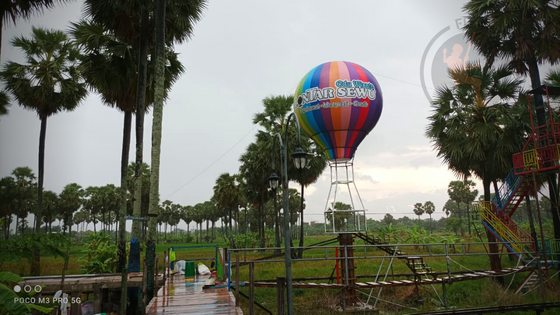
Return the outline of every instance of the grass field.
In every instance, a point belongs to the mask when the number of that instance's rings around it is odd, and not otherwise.
[[[390,288],[370,290],[371,289],[358,290],[358,295],[364,302],[370,295],[376,297],[379,293],[379,300],[376,306],[382,313],[411,313],[423,311],[443,309],[445,299],[448,307],[457,308],[480,306],[491,306],[560,301],[559,289],[560,289],[559,277],[555,277],[546,282],[544,287],[525,295],[514,294],[529,272],[522,272],[505,276],[503,286],[489,278],[457,282],[447,286],[445,294],[441,285],[423,286],[416,292],[414,286]],[[460,272],[491,269],[483,245],[474,243],[458,243],[453,246],[437,243],[426,245],[400,244],[399,249],[409,255],[422,256],[425,262],[435,273]],[[394,259],[392,263],[386,253],[358,240],[355,244],[355,273],[360,277],[358,282],[373,281],[376,274],[386,275],[411,274],[403,259]],[[340,301],[341,289],[293,289],[294,308],[297,314],[338,314],[337,307]],[[302,260],[294,260],[292,268],[293,278],[327,278],[332,275],[335,264],[335,244],[306,250]],[[194,260],[209,264],[215,253],[215,246],[180,242],[158,243],[156,250],[159,269],[162,270],[164,253],[169,247],[174,247],[177,259]],[[285,277],[283,255],[268,261],[255,263],[255,281],[275,281],[276,277]],[[80,274],[83,260],[87,253],[87,248],[77,241],[70,248],[70,256],[68,274]],[[276,288],[255,288],[255,300],[276,314]],[[63,258],[53,256],[42,256],[41,271],[42,275],[53,275],[62,274]],[[273,250],[254,250],[239,251],[230,251],[232,265],[238,257],[241,262],[257,259],[273,254]],[[24,276],[29,274],[29,261],[21,260],[3,260],[0,269],[13,272]],[[503,267],[514,267],[522,262],[505,254],[501,256]],[[306,238],[306,246],[332,238],[331,234]],[[239,277],[241,281],[248,281],[248,265],[239,268]],[[248,313],[248,307],[246,298],[240,298],[244,312]],[[545,314],[558,314],[560,309],[546,311]],[[249,287],[242,287],[241,292],[249,295]],[[236,267],[232,267],[232,279],[236,278]],[[329,282],[325,280],[307,280],[307,282]],[[256,308],[257,314],[266,313]],[[551,269],[549,276],[556,271]]]

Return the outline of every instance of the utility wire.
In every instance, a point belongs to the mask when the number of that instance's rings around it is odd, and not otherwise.
[[[237,141],[225,151],[217,158],[208,164],[208,165],[195,175],[189,179],[179,187],[169,194],[163,199],[168,199],[181,190],[189,185],[195,180],[207,171],[219,161],[232,151],[236,147],[249,135],[255,132],[256,126],[251,129]]]

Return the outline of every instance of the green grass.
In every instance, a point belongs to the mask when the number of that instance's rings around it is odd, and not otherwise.
[[[513,294],[527,275],[527,271],[504,277],[504,287],[489,278],[457,282],[446,287],[448,306],[458,308],[485,306],[510,305],[515,304],[560,301],[560,297],[557,292],[560,287],[558,278],[548,281],[544,292],[536,291],[523,296]],[[427,246],[403,245],[399,248],[408,255],[422,255],[426,264],[435,272],[441,273],[461,271],[490,269],[487,255],[481,245],[470,245],[457,244],[453,247],[448,247],[449,260],[445,255],[446,251],[443,244],[434,244]],[[384,313],[406,313],[441,309],[444,293],[441,285],[420,287],[420,294],[424,301],[423,305],[415,303],[416,295],[413,287],[384,288],[380,296],[381,299],[395,303],[379,302],[376,306]],[[293,300],[297,314],[340,314],[334,310],[338,302],[341,291],[337,289],[293,289]],[[331,246],[313,249],[305,251],[304,257],[312,261],[293,261],[292,273],[294,278],[329,277],[334,269],[335,243]],[[356,270],[356,275],[368,275],[370,278],[361,278],[357,281],[371,281],[380,269],[382,275],[386,273],[389,260],[382,251],[369,247],[356,247],[354,254]],[[275,258],[276,262],[255,263],[255,279],[273,281],[278,277],[285,277],[283,256]],[[176,248],[177,259],[202,261],[208,265],[214,254],[214,247],[200,248]],[[255,299],[276,314],[276,290],[272,288],[255,288]],[[54,275],[62,273],[63,258],[43,255],[41,263],[42,275]],[[87,252],[83,245],[76,243],[71,246],[68,274],[80,274],[80,260]],[[11,261],[3,261],[0,269],[24,275],[30,274],[28,261],[19,259]],[[273,251],[250,250],[238,254],[232,251],[231,258],[233,263],[239,258],[240,262],[253,260],[271,255]],[[159,243],[156,248],[156,254],[160,271],[163,266],[163,253],[170,247],[198,245],[194,243]],[[410,273],[403,260],[395,259],[388,274]],[[331,235],[305,237],[306,246],[332,238]],[[518,261],[502,254],[502,264],[504,268],[515,266]],[[243,281],[248,281],[248,266],[242,266],[239,271],[239,278]],[[364,289],[358,295],[365,300],[371,289]],[[248,314],[247,301],[241,297],[242,306]],[[546,311],[545,314],[557,314],[559,309]],[[240,290],[248,295],[250,288],[244,287]],[[232,271],[232,279],[236,278],[236,267]],[[326,280],[310,280],[306,282],[320,282]],[[356,241],[355,245],[363,245],[362,241]],[[256,308],[258,314],[263,313]],[[373,290],[374,295],[379,291]]]

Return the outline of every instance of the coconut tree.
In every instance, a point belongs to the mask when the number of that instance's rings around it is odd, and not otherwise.
[[[86,86],[82,81],[77,67],[78,51],[64,33],[60,31],[32,28],[32,38],[17,37],[12,41],[13,45],[21,49],[26,55],[27,63],[21,64],[14,62],[7,63],[0,73],[0,77],[5,84],[6,90],[10,92],[21,106],[27,109],[33,110],[38,114],[41,124],[39,142],[37,203],[37,213],[40,219],[42,211],[42,197],[44,176],[44,163],[46,128],[48,118],[56,113],[65,110],[73,110],[87,94]],[[33,274],[38,274],[40,260],[38,247],[34,252],[34,256],[32,270]],[[36,220],[36,231],[41,220]]]
[[[450,71],[450,76],[455,84],[451,87],[446,86],[438,88],[433,105],[433,110],[427,130],[427,135],[431,140],[437,153],[457,175],[464,177],[474,175],[482,179],[484,190],[484,200],[490,201],[490,182],[503,178],[511,168],[511,155],[520,149],[527,126],[522,116],[524,112],[523,105],[517,102],[512,106],[508,105],[507,101],[516,101],[521,81],[512,78],[512,71],[507,67],[491,68],[487,67],[483,68],[478,64],[470,64],[468,66]],[[497,271],[501,268],[495,236],[487,231],[492,269]]]
[[[464,27],[465,32],[468,38],[488,60],[490,66],[495,58],[504,58],[519,73],[528,74],[533,90],[541,86],[541,79],[538,65],[547,62],[554,64],[560,60],[560,25],[560,8],[557,0],[518,1],[498,0],[494,1],[480,0],[471,0],[464,7],[468,20]],[[549,194],[551,198],[550,210],[552,214],[555,234],[555,238],[560,238],[560,224],[558,194],[558,184],[555,177],[552,173],[548,175]],[[545,125],[545,108],[542,95],[537,93],[533,95],[538,125]]]

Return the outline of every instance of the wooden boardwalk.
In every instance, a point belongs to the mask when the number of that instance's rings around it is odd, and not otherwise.
[[[152,315],[161,314],[221,314],[242,314],[241,308],[235,306],[235,299],[232,293],[228,292],[227,288],[215,288],[203,289],[203,286],[208,276],[198,276],[195,282],[185,282],[184,276],[179,274],[175,274],[168,279],[163,287],[160,288],[156,296],[151,300],[146,309],[146,314]]]
[[[535,268],[525,266],[510,268],[503,269],[499,271],[479,271],[467,272],[460,274],[456,274],[448,276],[428,278],[428,276],[417,281],[411,280],[395,280],[372,282],[356,282],[354,286],[360,288],[368,288],[392,286],[422,285],[444,283],[450,283],[459,281],[472,280],[488,277],[494,277],[522,271],[531,270]],[[299,282],[293,282],[292,287],[295,288],[344,288],[345,284],[327,283]],[[270,282],[260,281],[254,283],[254,287],[267,287],[272,288],[277,286],[276,282]]]

